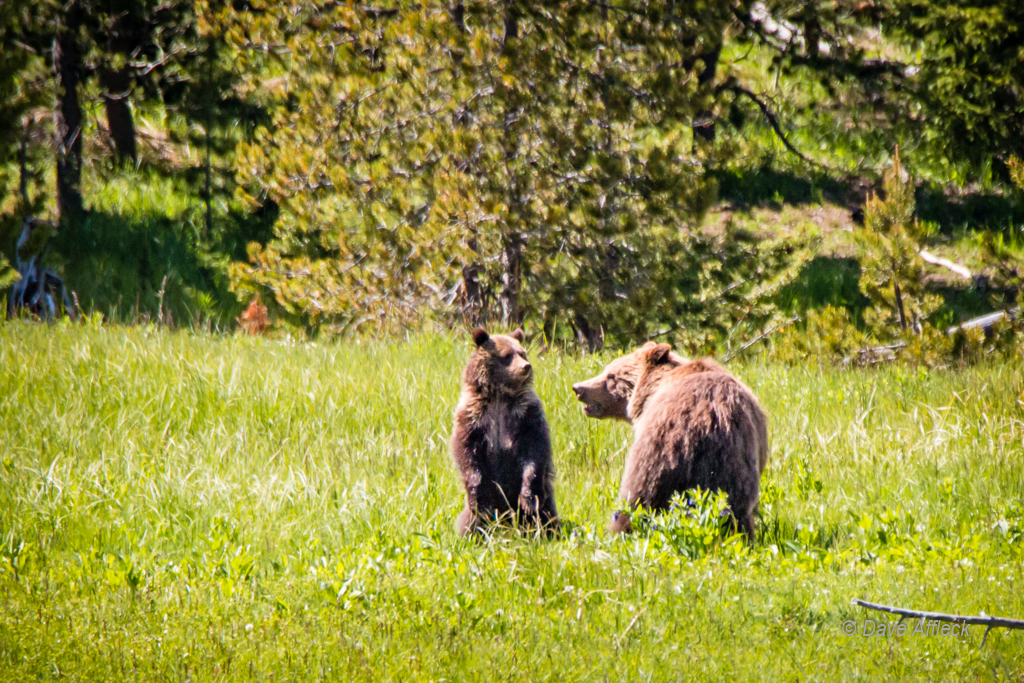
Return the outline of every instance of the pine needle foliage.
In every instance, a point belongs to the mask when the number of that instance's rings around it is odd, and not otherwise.
[[[269,102],[274,120],[239,150],[239,175],[248,202],[275,202],[281,210],[275,241],[250,248],[250,262],[232,269],[236,287],[264,294],[291,318],[342,333],[362,329],[395,330],[433,316],[451,321],[520,323],[529,318],[550,337],[575,336],[596,349],[609,337],[636,339],[657,332],[698,299],[709,300],[744,276],[738,273],[716,289],[714,279],[701,276],[707,262],[724,260],[744,242],[694,237],[694,229],[717,194],[704,172],[711,148],[694,151],[690,125],[712,95],[698,80],[700,47],[720,34],[729,19],[727,2],[712,2],[690,7],[649,3],[516,2],[425,3],[378,10],[347,2],[326,6],[294,1],[288,11],[217,14],[218,28],[237,49],[239,72],[247,74],[246,95]]]
[[[897,149],[892,167],[884,176],[883,186],[885,197],[869,196],[864,208],[864,227],[857,232],[857,240],[863,250],[860,286],[874,304],[874,309],[866,313],[866,321],[877,326],[895,326],[904,331],[912,327],[919,332],[922,324],[938,307],[938,298],[924,292],[923,279],[924,263],[919,254],[922,242],[933,232],[934,226],[927,223],[922,224],[914,218],[915,202],[913,181],[903,170]]]

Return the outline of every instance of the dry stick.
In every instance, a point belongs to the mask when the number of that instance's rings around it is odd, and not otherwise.
[[[853,599],[852,604],[868,609],[896,614],[901,616],[900,622],[909,617],[973,625],[986,625],[986,629],[980,647],[984,645],[990,630],[998,627],[1024,630],[1024,620],[987,616],[967,616],[912,610],[867,602],[857,599]]]
[[[801,319],[801,316],[797,315],[786,321],[778,323],[772,327],[746,343],[736,351],[726,355],[722,362],[726,364],[734,358],[745,352],[748,348],[770,336],[780,329]]]
[[[973,278],[972,273],[966,268],[947,259],[936,256],[927,251],[922,249],[918,253],[924,261],[930,264],[944,267],[963,278],[970,280]]]

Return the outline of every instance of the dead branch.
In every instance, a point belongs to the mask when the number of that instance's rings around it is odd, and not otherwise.
[[[936,256],[925,250],[920,250],[919,254],[924,261],[930,264],[937,265],[945,268],[966,279],[971,280],[973,277],[971,272],[966,268],[947,259]]]
[[[751,91],[733,82],[728,82],[717,88],[745,96],[753,101],[760,109],[779,139],[789,151],[808,164],[819,167],[827,171],[831,170],[820,162],[808,158],[791,143],[782,130],[777,118],[765,102]]]
[[[900,622],[907,618],[918,618],[926,620],[934,620],[954,623],[987,626],[981,644],[983,646],[990,630],[994,628],[1002,628],[1024,630],[1024,620],[1012,619],[985,615],[975,616],[954,615],[941,613],[912,610],[867,602],[857,599],[853,599],[852,604],[867,609],[896,614],[901,616]]]
[[[858,365],[872,365],[884,362],[894,361],[896,358],[896,351],[906,346],[906,342],[899,342],[894,344],[873,347],[857,350],[854,355],[844,357],[842,361],[844,365],[848,364],[856,360]]]
[[[947,334],[951,335],[960,330],[979,328],[986,329],[993,326],[1005,317],[1009,316],[1012,321],[1020,314],[1020,307],[1016,307],[1007,311],[999,311],[974,318],[963,323],[952,327],[947,330]]]
[[[801,319],[801,316],[797,315],[785,321],[776,324],[764,332],[758,335],[746,343],[737,350],[728,354],[723,358],[722,363],[726,364],[733,359],[745,352],[748,348],[772,335],[780,329]]]
[[[60,307],[73,319],[77,319],[77,311],[72,305],[62,278],[51,270],[42,266],[42,262],[46,244],[54,229],[54,225],[29,216],[25,219],[22,232],[16,244],[15,253],[15,267],[20,277],[11,290],[7,303],[7,317],[11,317],[24,309],[44,319],[56,318]]]

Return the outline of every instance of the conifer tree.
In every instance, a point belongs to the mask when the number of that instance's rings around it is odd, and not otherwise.
[[[884,176],[883,186],[885,197],[869,196],[864,209],[864,227],[858,231],[857,238],[863,248],[861,288],[871,299],[883,323],[895,322],[901,330],[907,330],[912,324],[919,330],[922,321],[937,308],[937,298],[924,292],[923,281],[924,263],[919,253],[924,240],[932,233],[933,226],[921,223],[914,218],[915,203],[913,182],[902,168],[897,150],[892,167]]]
[[[552,337],[568,329],[594,349],[608,333],[633,339],[667,329],[676,335],[696,300],[707,301],[740,280],[741,267],[723,276],[720,267],[737,235],[703,239],[692,231],[714,197],[714,185],[705,180],[702,152],[693,152],[691,125],[707,105],[699,78],[705,67],[697,55],[707,48],[702,11],[722,15],[723,2],[700,7],[656,3],[508,2],[403,5],[387,11],[344,2],[325,7],[296,2],[277,14],[224,15],[224,33],[235,46],[252,95],[270,102],[274,120],[239,155],[240,177],[253,204],[271,200],[282,210],[276,240],[233,271],[238,286],[270,292],[279,307],[300,318],[344,330],[371,322],[386,327],[414,321],[423,310],[458,310],[474,321],[492,320],[511,327],[531,316]],[[753,245],[744,252],[754,278],[732,288],[738,297],[769,276]]]

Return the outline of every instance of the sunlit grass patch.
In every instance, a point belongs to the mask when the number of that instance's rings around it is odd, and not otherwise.
[[[584,419],[569,387],[608,359],[530,350],[553,436],[558,504],[567,529],[554,540],[503,532],[484,542],[457,539],[452,526],[463,495],[446,447],[469,341],[461,337],[419,336],[397,343],[330,344],[117,327],[8,323],[0,326],[0,619],[0,669],[13,680],[54,679],[352,680],[492,679],[506,675],[575,680],[676,680],[684,678],[1019,678],[1024,670],[1020,632],[993,632],[982,650],[979,638],[849,638],[839,631],[844,620],[865,618],[851,597],[922,609],[1022,617],[1024,381],[1018,368],[999,364],[943,373],[904,367],[846,371],[752,363],[732,368],[757,393],[769,415],[772,452],[763,480],[758,542],[752,547],[719,526],[721,500],[712,496],[660,516],[627,538],[607,535],[622,464],[633,434],[627,424]]]

